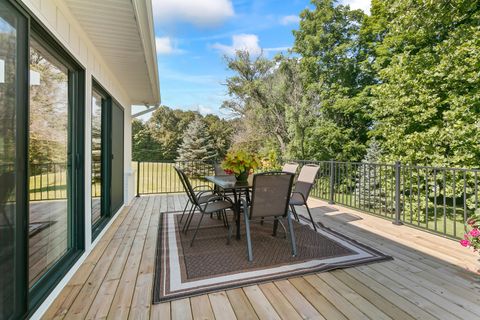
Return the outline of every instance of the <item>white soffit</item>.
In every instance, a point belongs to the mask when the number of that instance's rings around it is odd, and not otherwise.
[[[160,103],[160,93],[153,21],[151,0],[65,0],[67,5],[107,64],[131,99],[131,104],[145,104],[154,105]]]

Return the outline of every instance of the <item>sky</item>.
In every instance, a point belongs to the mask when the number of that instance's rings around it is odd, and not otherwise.
[[[228,116],[228,112],[221,109],[222,102],[228,98],[226,94],[225,79],[232,74],[227,70],[224,57],[233,55],[237,49],[247,50],[254,55],[262,53],[267,57],[271,57],[280,52],[286,52],[294,43],[293,30],[298,28],[300,12],[309,6],[309,0],[152,0],[155,29],[157,54],[159,71],[162,105],[185,110],[197,110],[203,114],[212,113],[223,117]],[[340,0],[339,3],[348,4],[353,8],[363,10],[369,14],[370,0]]]

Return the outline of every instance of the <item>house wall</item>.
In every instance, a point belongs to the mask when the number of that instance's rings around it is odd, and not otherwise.
[[[60,0],[21,0],[30,11],[84,68],[86,75],[85,102],[85,194],[85,252],[79,260],[35,313],[32,318],[35,319],[41,316],[78,268],[118,215],[115,215],[92,244],[91,221],[91,167],[91,103],[92,77],[104,87],[114,99],[118,101],[124,108],[124,140],[125,144],[124,149],[124,203],[128,204],[134,196],[134,173],[131,168],[131,102],[125,91],[119,83],[100,54],[69,10],[66,4]]]

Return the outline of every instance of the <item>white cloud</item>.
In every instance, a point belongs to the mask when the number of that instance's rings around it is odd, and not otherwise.
[[[153,14],[156,19],[156,23],[159,24],[174,22],[179,21],[188,22],[198,26],[215,26],[229,18],[234,16],[235,12],[231,0],[152,0],[153,8]]]
[[[351,9],[359,9],[363,10],[366,14],[370,14],[370,12],[371,0],[342,0],[338,2],[344,5],[349,5]]]
[[[174,43],[174,41],[169,37],[157,37],[155,38],[156,48],[157,54],[166,54],[183,53],[183,50],[178,49]]]
[[[232,36],[232,44],[228,45],[217,43],[215,43],[212,47],[220,51],[224,54],[232,56],[237,50],[248,51],[252,55],[259,55],[263,52],[259,44],[259,40],[257,35],[251,34],[239,34]]]
[[[286,15],[288,16],[284,16],[280,19],[280,23],[283,25],[285,25],[296,24],[300,22],[300,17],[296,15]]]

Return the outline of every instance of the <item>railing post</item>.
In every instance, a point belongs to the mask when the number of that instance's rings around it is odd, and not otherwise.
[[[402,225],[400,214],[401,214],[400,201],[400,190],[401,184],[400,177],[401,171],[400,173],[401,168],[401,164],[398,160],[395,164],[395,218],[393,222],[394,225]]]
[[[334,165],[334,161],[332,160],[330,160],[330,181],[329,200],[329,204],[334,204],[334,186],[335,176]]]
[[[137,192],[136,197],[140,197],[140,161],[137,161],[137,187],[136,185],[137,189]]]

